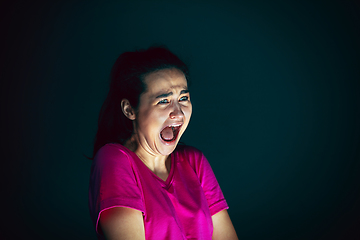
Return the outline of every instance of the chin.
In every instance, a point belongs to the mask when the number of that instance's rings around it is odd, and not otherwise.
[[[175,149],[177,145],[176,143],[175,145],[167,146],[163,146],[161,147],[163,148],[159,149],[161,154],[162,155],[166,156],[171,154]]]
[[[174,141],[169,142],[165,141],[163,141],[160,137],[160,145],[159,143],[160,147],[158,149],[161,155],[170,155],[175,149],[179,141],[179,139],[177,139]]]

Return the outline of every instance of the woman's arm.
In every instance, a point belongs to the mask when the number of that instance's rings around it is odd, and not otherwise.
[[[238,240],[235,230],[228,214],[227,210],[222,210],[212,216],[213,226],[214,228],[212,238],[214,240]]]
[[[102,231],[104,235],[107,240],[144,240],[145,238],[144,224],[143,219],[142,212],[138,210],[133,209],[124,207],[115,207],[106,210],[101,213],[100,218],[100,226]]]

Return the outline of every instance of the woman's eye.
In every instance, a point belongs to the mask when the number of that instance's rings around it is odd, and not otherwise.
[[[166,104],[170,102],[166,99],[162,99],[164,100],[161,100],[157,103],[160,104]]]
[[[189,97],[188,96],[185,96],[181,97],[179,101],[188,101]]]

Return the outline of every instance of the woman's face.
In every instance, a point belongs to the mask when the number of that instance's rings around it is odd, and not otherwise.
[[[183,73],[179,70],[175,68],[161,70],[151,73],[146,76],[144,81],[147,87],[147,91],[140,95],[140,100],[134,126],[138,147],[136,151],[140,150],[144,150],[152,155],[168,155],[172,153],[188,125],[192,112],[192,106],[190,100],[190,96],[187,85],[187,81]]]

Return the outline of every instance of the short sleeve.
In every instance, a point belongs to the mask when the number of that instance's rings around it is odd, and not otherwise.
[[[116,144],[108,144],[100,148],[94,159],[91,170],[89,192],[89,203],[90,213],[95,226],[96,231],[98,232],[98,225],[100,213],[105,210],[114,207],[126,207],[138,210],[144,212],[144,207],[141,192],[137,180],[131,156],[123,149],[120,148],[123,146]]]
[[[196,173],[198,177],[202,187],[209,206],[211,215],[213,215],[225,209],[229,208],[227,203],[221,190],[220,186],[210,165],[208,161],[202,152],[192,147],[188,147],[187,151],[189,157],[189,161]]]

